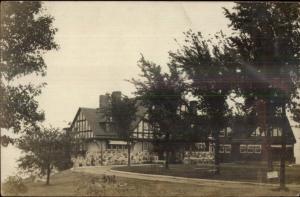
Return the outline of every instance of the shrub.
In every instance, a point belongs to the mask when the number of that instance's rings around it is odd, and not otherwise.
[[[3,184],[3,191],[5,195],[16,195],[21,194],[27,192],[28,189],[24,182],[22,178],[16,175],[17,176],[9,176],[5,181]]]
[[[125,183],[121,183],[117,181],[115,176],[103,175],[103,177],[102,178],[94,176],[90,176],[86,178],[81,179],[80,181],[76,183],[75,187],[78,194],[84,196],[88,195],[89,196],[120,196],[120,194],[124,194],[128,191],[127,184]]]

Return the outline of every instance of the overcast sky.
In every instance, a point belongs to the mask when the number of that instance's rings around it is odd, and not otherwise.
[[[233,3],[210,2],[44,2],[47,12],[55,18],[54,26],[59,28],[55,38],[60,47],[59,51],[51,51],[44,56],[48,67],[47,76],[41,79],[48,83],[39,99],[41,107],[46,112],[46,123],[62,127],[66,126],[66,122],[72,121],[79,106],[97,108],[100,94],[117,90],[121,91],[130,96],[134,89],[132,85],[124,80],[137,76],[140,72],[137,63],[141,53],[148,59],[164,66],[168,59],[168,51],[179,47],[174,40],[183,41],[183,32],[188,30],[201,31],[205,35],[213,34],[221,30],[228,32],[228,20],[224,18],[222,7],[232,7]]]

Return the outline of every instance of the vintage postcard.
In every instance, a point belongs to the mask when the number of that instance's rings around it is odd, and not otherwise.
[[[263,2],[131,1],[1,1],[0,42],[1,55],[0,76],[1,182],[1,196],[201,196],[300,196],[300,2]]]

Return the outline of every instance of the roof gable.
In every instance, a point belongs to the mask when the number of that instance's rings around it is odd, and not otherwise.
[[[232,129],[232,138],[235,139],[246,139],[250,137],[251,135],[257,128],[256,124],[251,120],[241,119],[234,119],[230,122],[230,126]],[[296,140],[290,124],[288,119],[285,115],[283,121],[281,117],[275,118],[271,123],[274,128],[280,128],[285,127],[287,136],[287,140],[294,143],[296,142]]]

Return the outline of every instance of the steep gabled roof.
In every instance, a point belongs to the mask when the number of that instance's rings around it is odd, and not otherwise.
[[[107,138],[117,138],[117,133],[113,131],[108,132],[99,124],[102,122],[106,122],[105,118],[104,113],[101,109],[97,108],[86,108],[80,107],[77,112],[75,117],[72,123],[71,128],[72,128],[80,112],[85,116],[91,127],[96,137]],[[249,139],[251,133],[257,129],[256,124],[251,120],[247,120],[243,118],[232,118],[228,126],[232,128],[232,135],[231,139],[237,140],[242,139]],[[279,118],[274,119],[272,123],[274,127],[279,127],[285,126],[287,133],[287,141],[295,144],[296,140],[291,127],[289,121],[287,117],[283,119]],[[137,109],[136,114],[136,120],[132,121],[130,129],[133,131],[144,118],[147,112],[147,108],[143,106],[141,101],[137,101],[136,104]]]
[[[233,132],[232,135],[232,139],[248,139],[250,136],[257,128],[256,124],[251,121],[244,119],[232,119],[230,122],[230,128],[231,126]],[[279,117],[275,118],[271,123],[273,127],[277,127],[280,128],[285,127],[287,136],[287,141],[295,144],[296,140],[292,130],[291,126],[287,117],[285,116],[283,120],[281,117]]]
[[[77,112],[71,125],[71,129],[74,125],[74,121],[75,122],[79,114],[82,113],[86,118],[93,132],[96,137],[107,138],[115,138],[117,137],[117,133],[113,131],[107,132],[101,125],[100,127],[101,122],[106,122],[105,118],[104,113],[101,109],[97,108],[88,108],[80,107]],[[139,123],[144,117],[146,113],[147,109],[140,104],[142,103],[138,101],[136,105],[137,109],[136,114],[136,119],[131,123],[131,127],[130,128],[132,131],[137,127]]]
[[[131,127],[130,127],[132,131],[136,128],[141,120],[143,120],[147,112],[147,108],[143,106],[141,101],[138,100],[136,103],[136,110],[137,108],[136,115],[136,119],[131,123]]]

